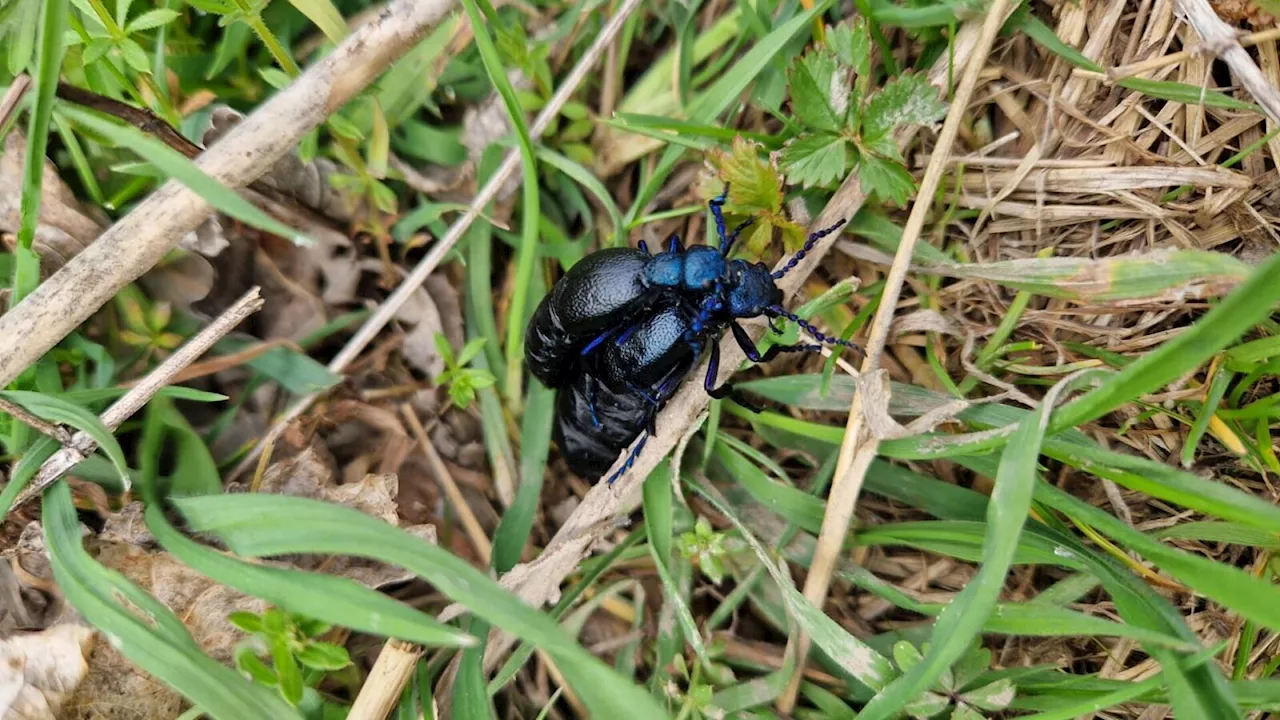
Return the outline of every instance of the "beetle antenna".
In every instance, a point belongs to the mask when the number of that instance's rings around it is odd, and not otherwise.
[[[845,224],[846,220],[842,219],[830,227],[812,233],[803,246],[786,264],[782,269],[772,273],[773,279],[780,279],[796,266],[816,244],[820,239],[832,233]]]
[[[816,327],[780,306],[774,305],[767,309],[768,314],[790,320],[811,334],[814,338],[823,343],[840,346],[856,350],[863,354],[863,349],[855,343],[835,337],[827,335]]]
[[[753,223],[754,218],[748,218],[741,223],[722,241],[720,249],[721,254],[727,257],[730,252],[732,247],[742,231]]]

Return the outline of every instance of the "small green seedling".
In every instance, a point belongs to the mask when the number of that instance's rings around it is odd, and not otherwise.
[[[302,705],[305,694],[311,694],[313,702],[318,702],[313,690],[327,674],[341,670],[352,664],[345,647],[315,639],[330,629],[328,624],[271,607],[260,615],[248,612],[233,612],[227,618],[234,625],[252,636],[237,647],[234,657],[236,667],[255,683],[278,689],[283,699],[295,707]],[[259,655],[270,655],[270,664],[263,660]]]
[[[492,386],[495,382],[494,376],[487,370],[466,367],[480,352],[485,342],[485,338],[477,338],[467,343],[459,354],[455,357],[453,349],[443,334],[437,332],[434,336],[437,349],[447,368],[436,379],[437,386],[447,386],[451,403],[462,409],[466,409],[476,400],[476,390]]]
[[[949,720],[986,720],[988,712],[998,712],[1008,707],[1015,697],[1016,688],[1007,677],[986,683],[977,682],[990,666],[991,652],[976,644],[936,681],[931,688],[905,707],[905,713],[918,720],[940,717],[950,708]],[[921,650],[904,640],[894,644],[893,657],[896,664],[904,674],[921,662],[923,658]],[[926,643],[924,651],[929,651]]]

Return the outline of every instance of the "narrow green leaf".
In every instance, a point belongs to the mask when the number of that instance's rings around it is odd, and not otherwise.
[[[134,128],[109,121],[91,112],[68,103],[60,103],[58,113],[66,118],[107,138],[121,147],[129,148],[170,177],[182,183],[219,211],[259,229],[308,246],[312,241],[271,217],[247,201],[235,191],[223,185],[208,175],[187,158],[163,143]]]
[[[40,418],[56,424],[64,424],[86,433],[112,462],[127,489],[130,482],[128,466],[123,450],[111,431],[93,412],[59,397],[31,391],[6,391],[0,393],[5,398],[23,407]]]
[[[593,715],[604,717],[661,718],[666,716],[651,696],[621,677],[570,639],[551,619],[501,588],[496,582],[447,551],[413,537],[399,529],[357,511],[304,498],[255,494],[209,496],[175,501],[195,532],[213,532],[238,554],[256,556],[302,553],[326,553],[367,557],[403,567],[431,581],[439,591],[491,623],[536,645],[556,659],[556,663]]]

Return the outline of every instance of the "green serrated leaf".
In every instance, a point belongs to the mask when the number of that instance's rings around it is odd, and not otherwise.
[[[850,23],[842,24],[829,30],[826,41],[828,46],[843,65],[852,68],[860,86],[864,86],[865,82],[869,80],[871,65],[871,38],[865,17],[858,16]]]
[[[120,41],[118,46],[121,52],[122,57],[125,61],[132,69],[141,74],[149,74],[150,70],[149,61],[146,53],[138,43],[129,38],[125,38]]]
[[[800,136],[786,145],[780,153],[780,163],[786,175],[788,184],[798,184],[806,188],[815,187],[829,187],[842,180],[849,163],[849,151],[847,142],[839,136],[825,133],[815,133]]]
[[[917,125],[921,126],[933,123],[945,116],[947,106],[942,102],[937,88],[929,83],[927,76],[920,73],[906,73],[888,82],[881,90],[869,96],[862,112],[862,139],[865,144],[874,144],[886,139],[893,130],[901,126]]]
[[[858,164],[859,178],[865,190],[900,206],[905,206],[916,189],[914,179],[902,164],[871,154],[864,154]]]
[[[843,129],[843,120],[848,104],[849,90],[847,72],[838,66],[834,54],[825,50],[808,52],[792,65],[789,74],[792,110],[800,122],[810,129],[821,130],[834,133]]]
[[[181,13],[171,9],[155,9],[144,13],[128,23],[125,32],[129,34],[152,29],[165,25],[180,17]]]

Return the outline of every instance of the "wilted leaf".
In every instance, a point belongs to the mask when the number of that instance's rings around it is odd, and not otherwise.
[[[867,145],[875,145],[885,138],[897,127],[910,125],[927,125],[937,121],[945,115],[947,107],[942,101],[937,88],[930,84],[926,75],[918,73],[906,73],[885,84],[881,90],[870,95],[862,112],[862,138]]]
[[[781,151],[780,160],[789,184],[799,184],[806,188],[814,186],[828,187],[842,180],[848,165],[848,152],[846,140],[838,136],[824,133],[815,133],[800,136],[787,144]]]
[[[781,179],[777,170],[771,164],[760,158],[758,144],[736,136],[730,152],[716,150],[709,153],[709,159],[718,172],[723,181],[729,183],[729,202],[740,212],[750,214],[754,211],[776,213],[780,210],[782,202]]]
[[[64,703],[86,677],[89,668],[86,658],[95,645],[95,630],[76,624],[61,624],[37,633],[16,635],[0,642],[0,718],[20,718],[24,720],[54,720],[61,717]]]

